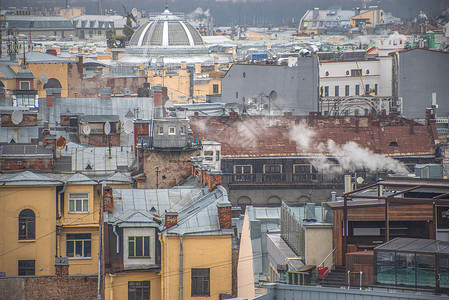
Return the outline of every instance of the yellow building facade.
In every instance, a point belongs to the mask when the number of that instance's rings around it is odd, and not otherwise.
[[[351,28],[360,27],[374,27],[380,24],[384,24],[384,16],[385,14],[383,10],[378,9],[374,9],[360,14],[355,16],[350,19],[350,22]]]
[[[29,275],[53,275],[56,251],[56,204],[55,197],[57,188],[62,182],[26,171],[12,175],[7,173],[0,177],[0,226],[1,230],[0,239],[0,272],[6,272],[6,276]]]

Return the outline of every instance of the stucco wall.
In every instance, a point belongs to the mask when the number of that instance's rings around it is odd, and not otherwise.
[[[316,228],[312,226],[305,228],[305,259],[306,265],[316,265],[320,264],[323,259],[332,251],[333,247],[333,234],[332,227],[324,228],[320,227]],[[325,262],[328,263],[328,261]]]

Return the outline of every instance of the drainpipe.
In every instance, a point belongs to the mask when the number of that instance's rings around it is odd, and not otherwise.
[[[116,224],[114,224],[113,227],[113,233],[115,234],[117,241],[116,249],[116,253],[120,253],[120,242],[118,233],[116,231]]]
[[[97,295],[97,299],[102,299],[101,294],[101,265],[102,247],[102,224],[99,224],[99,246],[98,265],[98,280]]]
[[[60,217],[62,214],[60,210],[61,210],[61,195],[65,192],[66,186],[65,182],[62,189],[62,190],[58,192],[57,197],[57,217]],[[57,236],[60,235],[60,231],[57,225],[56,236],[56,253],[59,257],[60,255],[60,242],[58,242],[60,238]],[[60,226],[62,232],[62,225],[61,227]]]
[[[183,290],[183,235],[180,235],[180,263],[179,272],[180,276],[179,285],[179,291],[180,295],[179,296],[179,300],[182,300],[183,298],[183,294],[182,296]]]
[[[116,275],[115,273],[113,274],[109,273],[110,279],[110,294],[109,292],[110,298],[108,298],[112,300],[114,299],[113,294],[113,280]]]

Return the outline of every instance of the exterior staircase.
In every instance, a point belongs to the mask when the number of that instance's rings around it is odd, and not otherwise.
[[[346,267],[344,266],[335,266],[335,269],[334,269],[330,272],[328,274],[324,279],[320,279],[320,281],[319,282],[321,286],[326,287],[336,287],[347,286],[347,276]]]

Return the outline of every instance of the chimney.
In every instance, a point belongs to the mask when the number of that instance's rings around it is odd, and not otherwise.
[[[47,88],[46,91],[46,103],[47,107],[52,107],[53,105],[53,89],[51,88]]]
[[[78,60],[77,65],[77,69],[79,74],[83,75],[83,55],[78,55],[77,58]]]
[[[222,229],[232,229],[232,208],[230,203],[228,202],[219,202],[218,204],[217,202],[218,216],[221,230]]]
[[[211,191],[215,190],[218,185],[221,185],[222,179],[222,172],[219,170],[212,170],[214,171],[209,171],[207,172],[208,176],[208,180],[207,184],[209,189],[209,191]]]
[[[351,192],[352,190],[352,182],[351,175],[345,175],[344,178],[345,193]]]
[[[100,98],[111,98],[112,91],[111,87],[104,87],[100,88]]]
[[[333,191],[331,193],[331,201],[334,202],[336,201],[336,193],[337,192]]]
[[[167,211],[165,214],[165,228],[167,229],[172,227],[176,225],[177,225],[178,217],[178,212],[172,211]]]
[[[103,208],[104,212],[112,213],[114,208],[113,201],[113,189],[109,186],[105,186],[103,189]]]
[[[59,257],[55,256],[55,274],[59,277],[67,277],[69,273],[68,270],[69,268],[68,257]]]
[[[229,118],[232,120],[237,120],[238,118],[238,113],[233,111],[232,110],[229,114]]]

